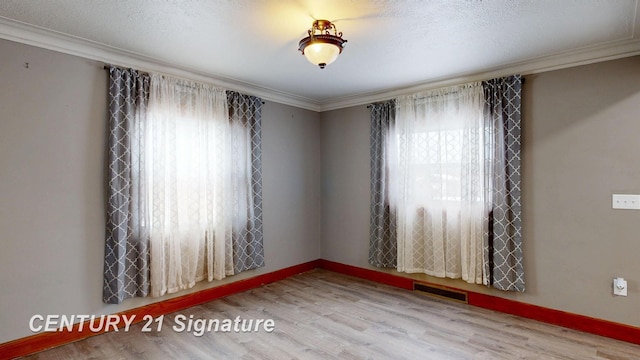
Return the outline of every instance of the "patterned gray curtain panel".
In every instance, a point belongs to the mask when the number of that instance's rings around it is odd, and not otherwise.
[[[500,290],[517,291],[525,291],[522,248],[521,207],[521,104],[522,78],[518,75],[483,81],[486,105],[485,126],[490,144],[487,149],[488,156],[486,160],[487,174],[492,174],[487,180],[486,197],[490,203],[484,241],[484,268],[485,282]]]
[[[148,237],[142,236],[134,218],[139,196],[132,174],[140,164],[131,148],[131,138],[134,134],[134,116],[144,116],[149,97],[149,75],[132,70],[110,66],[109,71],[109,90],[108,149],[106,231],[103,295],[103,302],[108,303],[120,303],[126,298],[147,296],[149,289],[149,246]]]
[[[248,214],[246,224],[235,224],[232,237],[233,249],[234,273],[240,272],[265,266],[263,242],[262,204],[261,148],[261,116],[262,102],[260,98],[246,95],[231,91],[227,91],[227,98],[230,122],[238,124],[243,136],[249,139],[250,148],[251,178],[251,197],[252,201],[247,208]],[[242,144],[246,142],[233,141],[237,144]],[[234,151],[235,155],[241,152]]]
[[[390,205],[388,187],[389,181],[388,177],[386,140],[389,129],[395,118],[395,100],[385,102],[375,103],[370,106],[371,122],[370,138],[371,186],[370,231],[369,263],[377,267],[388,267],[395,268],[397,264],[397,247],[396,218]]]

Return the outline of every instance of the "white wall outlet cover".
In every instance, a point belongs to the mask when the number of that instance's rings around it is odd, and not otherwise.
[[[640,209],[640,195],[626,194],[612,194],[612,209],[633,209],[637,210]]]
[[[614,278],[613,281],[613,291],[614,295],[623,296],[627,296],[627,281],[622,278]]]

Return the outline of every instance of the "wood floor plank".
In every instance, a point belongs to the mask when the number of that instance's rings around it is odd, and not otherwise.
[[[172,314],[165,314],[162,331],[142,332],[143,323],[133,325],[129,332],[110,332],[30,356],[25,359],[120,359],[124,360],[163,359],[326,359],[330,358],[351,359],[562,359],[626,360],[640,359],[640,346],[454,302],[435,298],[419,293],[370,282],[323,270],[315,270],[242,293],[223,298]],[[273,319],[276,327],[273,332],[259,331],[254,333],[218,332],[205,332],[199,337],[195,331],[176,331],[174,327],[179,325],[177,316],[198,320]]]

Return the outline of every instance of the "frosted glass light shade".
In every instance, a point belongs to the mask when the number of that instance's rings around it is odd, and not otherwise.
[[[304,50],[304,54],[308,61],[315,65],[318,65],[322,68],[327,65],[330,64],[336,60],[341,51],[336,45],[328,43],[322,43],[319,42],[308,45]]]

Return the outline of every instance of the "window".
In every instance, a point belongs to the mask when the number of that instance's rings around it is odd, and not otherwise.
[[[398,99],[395,125],[389,133],[392,150],[388,152],[390,192],[391,205],[396,209],[398,234],[398,270],[408,272],[421,272],[440,277],[462,278],[471,282],[482,283],[482,251],[484,175],[483,158],[483,95],[481,83],[446,89]]]
[[[108,216],[105,261],[104,302],[117,303],[131,296],[160,296],[192,287],[200,280],[218,280],[245,270],[264,266],[261,207],[260,120],[261,101],[257,98],[227,91],[211,86],[154,74],[140,74],[133,70],[110,67],[110,114]]]
[[[402,139],[398,141],[408,142],[410,147],[408,158],[413,161],[409,166],[413,167],[416,175],[415,183],[416,196],[420,203],[425,204],[436,201],[462,202],[463,152],[463,129],[447,129],[440,131],[423,131],[411,134],[412,140]],[[479,202],[482,197],[477,193],[468,200]],[[470,145],[481,150],[481,143]]]
[[[439,277],[461,278],[472,283],[483,283],[502,290],[524,291],[524,275],[522,257],[520,183],[520,134],[522,77],[516,75],[411,95],[371,105],[371,210],[369,262],[376,267],[395,267],[398,271],[420,272]]]

